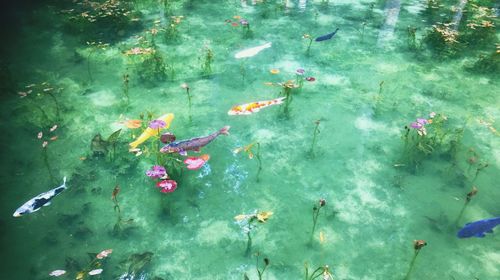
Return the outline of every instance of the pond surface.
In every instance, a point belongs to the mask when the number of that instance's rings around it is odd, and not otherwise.
[[[235,279],[257,279],[269,260],[261,279],[304,279],[306,262],[310,273],[327,264],[333,279],[494,279],[500,275],[500,236],[497,229],[482,238],[457,238],[457,232],[468,222],[500,216],[498,181],[500,153],[498,122],[500,116],[498,35],[495,1],[346,1],[150,1],[24,1],[9,9],[2,22],[5,41],[1,50],[1,177],[3,192],[0,213],[2,252],[1,279],[50,279],[52,270],[66,270],[60,279]],[[175,115],[168,129],[159,130],[173,133],[178,140],[208,135],[230,125],[229,135],[220,135],[198,153],[189,149],[189,157],[210,156],[202,168],[189,170],[180,154],[159,154],[160,141],[155,135],[130,152],[130,144],[156,119],[168,113]],[[13,212],[32,197],[61,185],[67,176],[67,189],[38,211],[15,218]],[[145,172],[160,163],[177,183],[176,191],[163,193]],[[283,103],[248,111],[248,115],[228,115],[228,111],[236,105],[279,98]],[[107,257],[97,260],[95,255],[108,248],[114,251]],[[413,240],[425,240],[428,246],[415,250]],[[314,41],[319,37],[339,29],[330,39]],[[102,267],[102,273],[91,277],[88,272]],[[313,213],[318,214],[313,232]],[[248,248],[247,231],[253,241]]]

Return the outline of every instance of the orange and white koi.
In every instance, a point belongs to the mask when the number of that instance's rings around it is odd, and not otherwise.
[[[237,105],[233,107],[228,111],[228,115],[249,115],[253,113],[257,112],[262,108],[263,108],[274,105],[278,105],[283,103],[283,100],[287,97],[281,97],[276,99],[263,101],[259,101],[240,105]]]

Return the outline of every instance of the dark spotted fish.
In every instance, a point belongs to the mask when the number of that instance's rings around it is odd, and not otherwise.
[[[38,211],[42,206],[46,206],[50,205],[52,199],[66,189],[66,177],[64,177],[62,185],[58,187],[48,191],[40,194],[26,202],[14,212],[13,216],[16,217],[20,217],[20,216]]]
[[[339,29],[338,27],[334,32],[321,36],[316,38],[315,41],[318,42],[328,40],[330,39],[336,34]]]
[[[173,142],[166,145],[160,149],[160,152],[167,153],[178,153],[184,156],[187,155],[187,151],[191,150],[195,151],[199,151],[203,147],[211,142],[221,134],[225,135],[229,135],[229,131],[230,127],[226,126],[219,130],[209,135],[204,137],[200,137],[184,140]]]

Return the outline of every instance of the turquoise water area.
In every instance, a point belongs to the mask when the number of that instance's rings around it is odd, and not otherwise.
[[[457,238],[456,233],[465,223],[500,216],[498,181],[500,159],[498,121],[500,117],[498,3],[494,1],[389,0],[385,1],[234,1],[152,1],[21,1],[6,8],[2,17],[0,141],[1,145],[1,279],[50,279],[52,270],[66,270],[60,279],[304,279],[306,262],[310,273],[327,265],[333,279],[500,279],[500,236],[498,228],[483,238]],[[129,144],[155,119],[169,112],[175,115],[168,130],[179,140],[208,135],[230,125],[230,136],[221,135],[197,153],[189,150],[189,157],[209,154],[210,158],[199,170],[188,170],[179,155],[157,155],[159,141],[155,135],[139,146],[140,152],[129,152]],[[31,198],[62,184],[65,175],[68,188],[35,213],[12,217],[15,210]],[[162,193],[146,172],[160,162],[178,186],[172,193]],[[285,104],[269,106],[249,115],[227,115],[232,106],[286,96]],[[272,46],[246,58],[235,59],[235,53],[271,42]],[[317,42],[313,39],[338,29],[331,40]],[[428,245],[420,249],[415,259],[414,240],[424,240]],[[101,261],[94,256],[107,248],[114,251]],[[253,244],[247,249],[248,219]],[[478,191],[466,204],[466,196],[475,186]],[[89,270],[103,268],[101,275],[89,276]],[[313,206],[319,211],[313,233]],[[114,202],[111,195],[117,185],[120,189]],[[245,146],[249,149],[235,153],[235,149]]]

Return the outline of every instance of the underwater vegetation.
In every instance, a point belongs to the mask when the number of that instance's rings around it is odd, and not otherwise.
[[[497,25],[500,6],[493,0],[374,1],[370,2],[286,0],[256,1],[132,0],[39,1],[15,16],[19,22],[1,48],[0,69],[2,104],[0,175],[5,185],[1,210],[7,214],[0,221],[2,236],[2,279],[33,279],[58,277],[72,279],[389,279],[491,279],[500,273],[495,243],[498,237],[498,192],[494,175],[498,173],[498,75],[500,64]],[[421,252],[428,242],[432,250]]]

